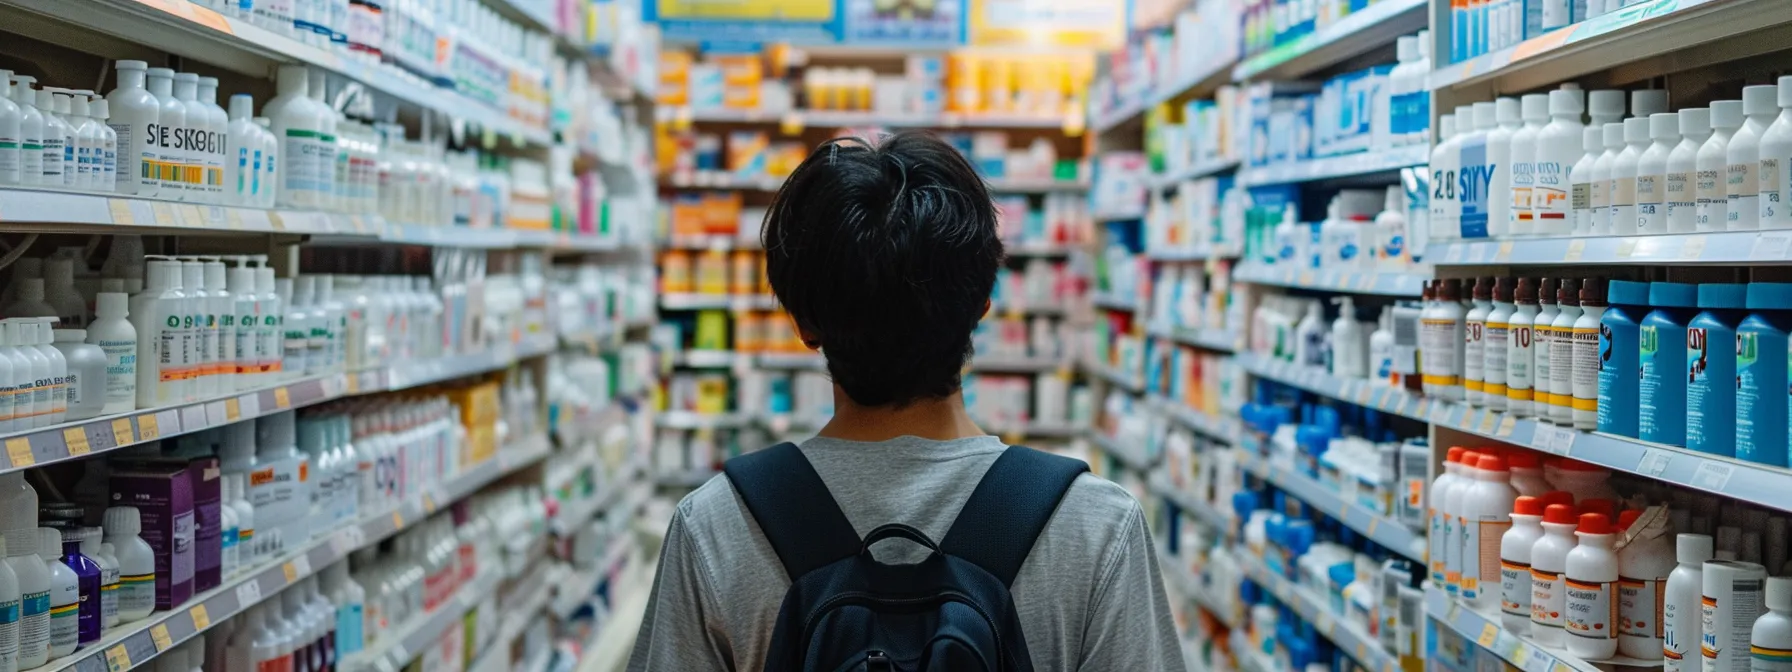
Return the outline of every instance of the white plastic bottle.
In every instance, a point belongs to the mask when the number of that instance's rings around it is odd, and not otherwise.
[[[1482,405],[1491,410],[1505,410],[1507,406],[1507,385],[1508,357],[1510,345],[1510,322],[1515,309],[1513,298],[1514,284],[1511,278],[1498,277],[1493,279],[1491,294],[1491,306],[1485,320],[1482,350],[1482,365],[1483,384]]]
[[[1792,668],[1792,577],[1770,577],[1766,579],[1765,601],[1768,612],[1754,622],[1751,632],[1751,672],[1782,672]]]
[[[1462,572],[1462,545],[1461,508],[1464,495],[1474,487],[1478,470],[1479,454],[1473,451],[1464,451],[1458,456],[1455,472],[1457,480],[1453,486],[1440,494],[1437,505],[1444,518],[1441,539],[1444,558],[1444,589],[1452,597],[1460,595]]]
[[[82,539],[82,553],[94,559],[101,569],[101,606],[102,628],[108,630],[118,624],[117,605],[118,589],[121,575],[120,568],[114,549],[101,541],[102,532],[99,527],[86,528],[87,536]]]
[[[139,348],[136,329],[128,319],[128,297],[121,293],[102,292],[96,296],[96,318],[87,331],[88,342],[98,346],[106,358],[103,414],[123,413],[137,408],[137,372]]]
[[[114,547],[120,567],[120,582],[118,602],[118,615],[121,623],[128,623],[145,618],[153,612],[155,605],[155,560],[152,548],[140,538],[141,526],[140,512],[134,507],[111,507],[105,511],[103,523],[105,541]]]
[[[1512,132],[1509,144],[1510,150],[1509,158],[1511,189],[1509,230],[1513,236],[1527,236],[1537,233],[1535,214],[1532,209],[1539,137],[1549,120],[1547,94],[1527,94],[1521,100],[1521,125]]]
[[[1563,579],[1568,554],[1577,544],[1573,535],[1578,523],[1574,508],[1565,504],[1554,504],[1546,507],[1542,525],[1544,533],[1533,546],[1531,551],[1532,585],[1531,638],[1546,646],[1563,647],[1566,588]]]
[[[67,109],[58,113],[70,128],[68,141],[65,145],[65,187],[73,189],[93,190],[94,172],[94,151],[98,143],[98,136],[94,131],[85,96],[73,93],[64,95],[59,104]]]
[[[1637,158],[1635,170],[1635,226],[1638,233],[1667,233],[1667,202],[1668,158],[1678,142],[1678,116],[1673,113],[1655,113],[1646,120],[1649,143]]]
[[[100,136],[100,148],[101,172],[96,184],[96,189],[103,192],[115,191],[117,184],[118,160],[118,138],[116,132],[110,125],[110,104],[108,100],[96,97],[90,103],[91,114],[96,122],[96,129]]]
[[[1531,375],[1534,393],[1531,411],[1539,420],[1550,421],[1554,400],[1554,348],[1556,337],[1555,322],[1560,313],[1557,301],[1559,296],[1559,280],[1551,278],[1542,278],[1538,288],[1539,312],[1534,319]]]
[[[1532,415],[1535,395],[1534,357],[1536,348],[1534,327],[1539,314],[1538,288],[1533,278],[1519,278],[1514,292],[1515,307],[1508,321],[1506,371],[1507,399],[1507,410],[1518,417],[1528,417]]]
[[[255,268],[256,290],[260,294],[259,309],[261,325],[258,334],[258,354],[262,358],[259,366],[260,384],[266,385],[285,379],[287,373],[283,367],[285,335],[282,323],[285,316],[285,301],[278,290],[272,268],[264,266]]]
[[[1584,430],[1596,429],[1598,420],[1599,374],[1602,367],[1600,345],[1601,320],[1608,306],[1606,298],[1606,279],[1594,277],[1583,280],[1579,292],[1579,315],[1564,336],[1570,343],[1570,383],[1571,393],[1565,403],[1570,407],[1569,416],[1573,427]]]
[[[154,197],[160,183],[144,167],[154,163],[157,152],[153,139],[161,108],[160,101],[146,87],[148,67],[146,61],[120,60],[114,66],[118,73],[117,88],[106,95],[113,117],[108,123],[117,136],[119,158],[115,190],[120,194]]]
[[[186,396],[185,353],[191,351],[184,342],[183,331],[180,326],[185,307],[185,296],[180,289],[180,270],[178,262],[160,258],[147,261],[145,290],[132,298],[129,313],[138,338],[137,377],[138,408],[150,408],[178,403]]]
[[[19,643],[18,639],[22,596],[17,575],[4,560],[7,556],[5,536],[0,536],[0,672],[18,672]]]
[[[1367,340],[1357,319],[1353,298],[1348,295],[1332,299],[1340,305],[1338,316],[1331,325],[1332,375],[1359,380],[1368,376]],[[330,280],[329,276],[324,276],[325,283]]]
[[[174,142],[174,146],[184,157],[186,171],[193,179],[183,179],[182,184],[186,191],[182,200],[199,203],[211,203],[209,183],[211,156],[209,139],[213,134],[212,120],[208,108],[197,100],[197,74],[183,72],[175,74],[173,91],[175,99],[185,107],[185,127]]]
[[[18,626],[18,668],[24,670],[42,666],[49,660],[50,576],[42,560],[38,557],[37,510],[39,501],[35,491],[25,481],[23,472],[0,474],[0,533],[7,541],[5,562],[12,571],[18,583],[21,605]]]
[[[1698,179],[1697,158],[1700,148],[1711,136],[1710,108],[1683,108],[1676,115],[1680,140],[1669,153],[1666,168],[1665,200],[1666,204],[1666,231],[1674,233],[1689,233],[1697,230],[1697,189]]]
[[[1702,534],[1680,533],[1675,538],[1677,564],[1667,578],[1663,603],[1663,656],[1665,672],[1694,672],[1701,668],[1700,643],[1702,636],[1702,564],[1713,560],[1713,541],[1710,536]]]
[[[1437,288],[1437,300],[1421,319],[1421,342],[1424,383],[1440,398],[1459,401],[1464,398],[1463,379],[1466,324],[1460,280],[1446,279],[1432,284]]]
[[[254,206],[260,179],[259,173],[262,156],[260,132],[252,120],[253,112],[253,98],[248,94],[235,94],[230,99],[228,134],[228,150],[230,154],[226,163],[226,204],[242,206]]]
[[[226,281],[227,269],[218,257],[208,257],[203,260],[204,269],[203,278],[207,292],[207,308],[204,313],[211,322],[207,325],[215,331],[212,345],[208,346],[209,365],[213,382],[208,389],[208,395],[234,392],[237,388],[236,364],[237,330],[235,324],[235,297],[227,290]]]
[[[65,177],[66,168],[64,162],[72,129],[57,111],[59,107],[66,111],[66,96],[62,96],[62,101],[59,106],[56,99],[59,95],[47,90],[36,91],[37,107],[43,113],[44,125],[42,160],[39,186],[50,188],[68,188],[70,180]]]
[[[1628,510],[1621,514],[1620,525],[1629,541],[1617,554],[1619,579],[1618,590],[1619,610],[1618,649],[1623,655],[1641,658],[1653,657],[1662,651],[1663,641],[1659,634],[1664,626],[1662,609],[1666,579],[1676,566],[1667,508],[1657,507],[1643,512]]]
[[[157,181],[155,197],[166,200],[185,200],[188,194],[186,185],[180,175],[189,164],[187,152],[177,145],[177,138],[185,133],[188,126],[187,107],[174,96],[174,72],[167,68],[149,68],[147,72],[147,90],[158,99],[159,109],[156,123],[150,130],[148,141],[154,157],[150,172]]]
[[[308,96],[308,73],[303,65],[284,65],[279,68],[277,80],[277,96],[264,105],[262,114],[271,120],[273,132],[279,145],[281,179],[277,185],[277,203],[282,207],[315,209],[321,206],[324,192],[322,178],[324,148],[321,141],[323,123],[314,109]]]
[[[350,576],[347,561],[332,564],[324,573],[324,588],[335,608],[336,659],[341,660],[360,651],[367,632],[365,611],[366,593],[363,587]]]
[[[9,333],[12,342],[28,362],[33,382],[31,388],[31,428],[41,428],[54,424],[51,419],[56,411],[56,403],[53,397],[57,391],[54,381],[54,370],[49,358],[38,347],[37,324],[24,318],[10,318]]]
[[[252,120],[260,131],[263,158],[260,184],[256,190],[258,197],[255,207],[270,208],[275,206],[278,187],[284,175],[280,152],[282,144],[279,138],[273,134],[270,120],[266,117],[254,117]]]
[[[1550,380],[1551,402],[1548,415],[1551,422],[1563,426],[1570,426],[1573,422],[1573,377],[1575,357],[1574,326],[1583,313],[1579,301],[1579,286],[1576,280],[1565,278],[1559,281],[1557,297],[1557,312],[1551,326]]]
[[[337,141],[338,113],[326,103],[327,74],[322,68],[309,68],[307,93],[313,113],[319,124],[318,128],[320,135],[315,139],[319,165],[317,175],[320,182],[318,207],[337,211],[337,176],[347,164]]]
[[[1592,220],[1589,232],[1594,235],[1614,235],[1614,229],[1612,224],[1614,187],[1612,177],[1620,155],[1626,147],[1622,123],[1610,123],[1602,127],[1602,151],[1592,165],[1590,179]]]
[[[1570,169],[1572,194],[1572,234],[1587,235],[1592,233],[1595,219],[1594,192],[1596,188],[1603,192],[1603,187],[1596,186],[1594,167],[1604,151],[1603,128],[1594,126],[1587,126],[1582,129],[1579,157]]]
[[[240,531],[236,511],[222,498],[219,510],[219,524],[220,528],[219,545],[219,569],[222,580],[229,580],[235,577],[240,570],[240,561],[237,545],[240,538]]]
[[[54,659],[69,655],[78,647],[78,611],[80,600],[78,575],[61,560],[62,548],[62,539],[60,531],[54,528],[38,528],[38,555],[50,576],[50,657]]]
[[[258,310],[259,298],[255,285],[255,270],[239,262],[238,266],[230,267],[227,276],[227,288],[233,300],[234,321],[236,326],[234,351],[235,355],[234,368],[236,389],[251,389],[260,385],[262,378],[259,372],[261,357],[259,350],[260,315]]]
[[[1495,583],[1502,574],[1500,561],[1502,537],[1512,525],[1511,513],[1518,493],[1509,483],[1510,475],[1504,459],[1498,455],[1484,454],[1479,458],[1475,484],[1463,494],[1459,522],[1462,527],[1462,560],[1463,574],[1459,595],[1477,610],[1490,614],[1500,612],[1501,584]]]
[[[1566,557],[1564,578],[1565,592],[1564,626],[1568,634],[1566,647],[1569,652],[1584,659],[1608,659],[1617,653],[1619,623],[1612,622],[1611,614],[1616,613],[1618,566],[1617,558],[1612,549],[1615,530],[1604,513],[1583,513],[1576,533],[1580,542]]]
[[[1531,600],[1532,596],[1531,553],[1536,541],[1542,537],[1543,500],[1536,497],[1520,496],[1515,499],[1510,517],[1511,526],[1500,538],[1500,566],[1501,570],[1500,601],[1502,627],[1516,634],[1528,634],[1531,624]]]
[[[1512,234],[1513,207],[1512,188],[1514,172],[1512,161],[1513,136],[1525,125],[1520,114],[1520,102],[1518,98],[1500,97],[1494,103],[1494,125],[1487,130],[1485,136],[1485,166],[1489,175],[1484,185],[1487,191],[1488,233],[1490,237],[1503,238]]]
[[[224,484],[228,495],[226,500],[236,514],[238,535],[237,546],[238,564],[241,571],[247,572],[258,564],[260,557],[256,549],[256,529],[254,505],[246,498],[246,474],[226,474]]]
[[[1429,163],[1433,191],[1428,210],[1431,241],[1447,241],[1460,239],[1460,203],[1457,191],[1457,172],[1460,168],[1459,143],[1456,131],[1459,122],[1457,115],[1449,114],[1440,117],[1438,143],[1433,149]],[[1465,106],[1457,110],[1473,109]],[[1464,118],[1472,120],[1472,113]]]
[[[311,276],[302,276],[295,291],[295,279],[281,278],[275,280],[276,291],[279,296],[279,304],[287,308],[281,319],[282,333],[281,367],[283,372],[275,378],[283,380],[304,376],[308,369],[311,318],[310,293],[304,290],[309,286],[303,280],[311,279]]]
[[[20,154],[22,142],[21,127],[23,120],[23,114],[20,108],[10,100],[11,71],[0,69],[0,185],[22,185],[21,169],[22,161]],[[5,661],[0,661],[0,672],[8,672]],[[6,657],[3,644],[0,644],[0,657]]]
[[[106,400],[105,394],[107,357],[99,347],[85,343],[87,331],[79,329],[56,329],[53,333],[55,347],[66,359],[67,420],[81,420],[98,416],[103,410]]]
[[[1470,293],[1471,305],[1465,315],[1464,346],[1464,376],[1463,383],[1466,402],[1477,407],[1485,405],[1485,339],[1487,316],[1492,311],[1492,296],[1491,277],[1475,277]]]
[[[0,352],[9,360],[11,373],[10,384],[13,409],[10,425],[13,431],[22,431],[34,428],[38,411],[35,396],[36,377],[32,360],[25,353],[26,348],[20,346],[25,339],[16,320],[0,320],[0,342],[4,342]]]
[[[183,321],[191,334],[192,354],[187,376],[189,382],[186,397],[188,402],[217,395],[217,385],[213,368],[217,360],[217,318],[207,313],[214,305],[204,282],[204,262],[191,257],[181,260],[182,290],[187,297],[187,320]]]
[[[1759,143],[1762,135],[1774,120],[1779,110],[1777,103],[1777,87],[1769,85],[1743,87],[1743,122],[1730,139],[1726,149],[1727,179],[1726,193],[1728,200],[1726,230],[1753,230],[1759,228],[1759,176],[1756,172],[1760,161]]]
[[[205,189],[207,194],[207,203],[226,204],[226,166],[230,157],[229,138],[229,116],[217,102],[218,80],[214,77],[198,77],[196,101],[207,111],[207,132],[203,142],[206,173]]]
[[[19,107],[21,116],[20,129],[21,146],[20,157],[20,176],[22,186],[39,186],[42,182],[42,148],[44,128],[44,116],[37,107],[35,93],[30,87],[35,78],[16,76],[10,77],[14,82],[12,89],[12,101]]]
[[[1777,117],[1761,136],[1759,149],[1760,223],[1762,229],[1792,228],[1792,209],[1786,206],[1792,196],[1788,194],[1789,182],[1792,182],[1792,75],[1779,78],[1776,96],[1780,109]]]
[[[1697,180],[1695,187],[1697,217],[1696,226],[1698,231],[1726,231],[1728,204],[1728,145],[1731,138],[1743,123],[1742,103],[1738,100],[1714,101],[1710,107],[1711,136],[1701,145],[1696,158]]]
[[[1374,220],[1377,242],[1377,266],[1384,271],[1403,271],[1410,266],[1412,257],[1408,241],[1405,191],[1401,185],[1389,186],[1385,197],[1384,210],[1377,214]]]

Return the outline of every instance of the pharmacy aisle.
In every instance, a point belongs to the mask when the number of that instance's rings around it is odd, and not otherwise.
[[[640,607],[659,543],[640,530],[654,495],[647,463],[656,377],[647,328],[654,319],[654,177],[649,170],[652,67],[630,66],[658,47],[652,27],[587,6],[549,2],[375,3],[292,3],[0,1],[0,10],[0,275],[0,600],[0,670],[505,670],[571,667]]]

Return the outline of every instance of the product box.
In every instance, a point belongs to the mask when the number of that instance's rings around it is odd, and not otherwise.
[[[770,142],[769,134],[764,132],[746,131],[735,131],[728,134],[727,147],[727,170],[742,178],[755,178],[767,174],[768,153]]]
[[[139,510],[142,526],[140,537],[153,549],[156,571],[156,610],[171,610],[185,603],[194,593],[196,531],[195,496],[187,464],[174,462],[115,463],[109,482],[111,493],[110,506],[130,506]]]

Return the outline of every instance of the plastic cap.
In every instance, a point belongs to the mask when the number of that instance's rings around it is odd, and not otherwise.
[[[1792,611],[1792,577],[1776,577],[1767,577],[1766,584],[1766,605],[1768,609],[1778,612]]]
[[[147,70],[148,66],[145,61],[135,60],[120,60],[115,62],[114,68],[121,71],[126,70],[133,70],[140,71]]]
[[[1579,306],[1578,280],[1570,278],[1565,278],[1560,280],[1556,294],[1558,304],[1565,306]]]
[[[1649,305],[1663,307],[1674,307],[1687,308],[1696,307],[1697,301],[1697,291],[1695,285],[1684,283],[1662,282],[1651,282],[1649,293]]]
[[[1560,504],[1565,505],[1572,506],[1574,499],[1572,494],[1568,492],[1560,490],[1555,490],[1544,493],[1542,497],[1545,506]]]
[[[1502,97],[1495,100],[1495,121],[1501,125],[1517,123],[1521,120],[1520,107],[1520,100],[1509,97]]]
[[[1558,288],[1558,281],[1554,278],[1543,278],[1540,282],[1537,294],[1540,303],[1553,305],[1557,302]]]
[[[1538,303],[1538,293],[1535,279],[1520,277],[1517,282],[1517,287],[1514,294],[1516,302],[1520,304],[1531,304],[1533,305]]]
[[[1678,115],[1674,113],[1657,113],[1651,115],[1648,120],[1649,138],[1657,140],[1665,140],[1676,139],[1679,135],[1679,126]]]
[[[1713,559],[1714,546],[1712,537],[1703,534],[1683,533],[1676,536],[1676,558],[1678,563],[1685,564],[1698,565]]]
[[[1650,139],[1653,123],[1650,118],[1632,117],[1623,121],[1623,138],[1625,142],[1630,144],[1645,143]]]
[[[1748,284],[1745,307],[1754,310],[1792,310],[1792,283],[1753,282]]]
[[[1630,114],[1636,117],[1647,118],[1657,113],[1667,112],[1668,108],[1668,98],[1666,90],[1658,89],[1648,89],[1630,92]]]
[[[1412,36],[1401,36],[1396,39],[1397,62],[1402,63],[1411,62],[1417,60],[1418,49],[1416,37]]]
[[[238,93],[231,96],[229,101],[228,118],[233,121],[247,119],[253,116],[253,97],[249,94]]]
[[[1516,450],[1508,453],[1505,458],[1510,468],[1515,469],[1538,469],[1542,466],[1537,454],[1528,451],[1520,450]]]
[[[197,80],[199,87],[217,87],[220,81],[215,77],[201,76]]]
[[[1516,284],[1516,279],[1509,277],[1500,277],[1495,280],[1492,294],[1493,300],[1497,302],[1508,303],[1513,301],[1514,297],[1514,291]]]
[[[1455,117],[1453,114],[1445,114],[1440,117],[1439,124],[1439,139],[1440,143],[1454,136],[1456,128]]]
[[[1459,126],[1463,128],[1471,128],[1474,126],[1476,117],[1474,104],[1456,106],[1454,110],[1455,117],[1457,118]]]
[[[1707,283],[1698,285],[1697,291],[1698,299],[1698,307],[1704,309],[1740,309],[1746,306],[1747,287],[1743,284],[1727,283]]]
[[[1635,509],[1627,509],[1620,512],[1618,523],[1618,529],[1628,530],[1641,515],[1642,511]]]
[[[1583,127],[1583,138],[1582,149],[1586,152],[1595,153],[1603,148],[1603,132],[1601,128],[1596,126]]]
[[[1684,108],[1677,113],[1678,130],[1681,136],[1697,136],[1704,135],[1710,132],[1710,108]]]
[[[102,525],[107,537],[137,536],[141,530],[140,512],[135,507],[112,507],[105,510]]]
[[[1617,509],[1616,503],[1612,500],[1603,498],[1592,498],[1583,500],[1579,504],[1579,508],[1584,512],[1599,513],[1606,516],[1608,520],[1616,515]]]
[[[1605,279],[1596,277],[1584,279],[1581,284],[1578,294],[1579,303],[1583,305],[1603,306],[1607,305]]]
[[[1491,300],[1494,283],[1495,279],[1490,276],[1481,276],[1476,278],[1471,291],[1471,297],[1476,300]],[[1345,300],[1351,299],[1346,295]]]
[[[1506,460],[1502,457],[1497,455],[1481,455],[1478,461],[1478,468],[1484,471],[1491,472],[1508,472]]]
[[[38,540],[37,555],[47,561],[56,559],[62,555],[62,547],[63,541],[61,531],[55,528],[45,527],[37,528]]]
[[[1544,514],[1545,503],[1540,498],[1529,496],[1521,496],[1515,499],[1513,514],[1520,515],[1527,515],[1540,516]]]
[[[1489,129],[1497,125],[1497,109],[1494,103],[1484,101],[1473,104],[1473,111],[1476,129],[1481,130]]]
[[[1607,294],[1608,302],[1615,305],[1647,305],[1650,289],[1650,283],[1621,280],[1610,280],[1607,287]]]
[[[1723,100],[1713,102],[1710,106],[1710,123],[1713,129],[1735,129],[1741,125],[1743,116],[1743,106],[1741,101],[1735,100]]]
[[[192,83],[197,84],[198,75],[194,73],[181,72],[174,75],[175,82],[186,83]]]
[[[1743,113],[1747,116],[1767,115],[1777,113],[1778,106],[1777,87],[1772,85],[1756,85],[1744,87],[1743,92]]]
[[[1559,89],[1548,92],[1548,111],[1551,116],[1564,115],[1578,115],[1585,111],[1584,92],[1579,90],[1565,89]]]
[[[96,295],[96,315],[100,317],[112,317],[123,318],[128,317],[128,295],[121,293],[103,292]]]
[[[1526,94],[1521,99],[1521,118],[1528,122],[1533,121],[1541,122],[1549,117],[1549,94]]]
[[[1446,462],[1461,462],[1461,456],[1466,452],[1466,449],[1460,446],[1453,446],[1447,450]]]
[[[87,333],[86,329],[53,329],[53,338],[55,343],[81,343],[85,341]]]
[[[1589,104],[1590,115],[1594,117],[1603,117],[1620,118],[1624,116],[1626,103],[1625,92],[1618,90],[1596,90],[1589,93],[1590,106]]]
[[[1566,504],[1552,504],[1545,507],[1544,522],[1555,524],[1577,524],[1576,508]]]
[[[1602,128],[1603,141],[1602,146],[1605,148],[1615,149],[1623,147],[1624,143],[1624,130],[1625,124],[1620,122],[1605,124]]]
[[[1605,535],[1612,534],[1613,530],[1609,517],[1605,513],[1592,512],[1580,514],[1578,521],[1578,526],[1576,532],[1583,535]]]

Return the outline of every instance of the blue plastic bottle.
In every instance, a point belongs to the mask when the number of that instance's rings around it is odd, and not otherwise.
[[[1783,468],[1789,465],[1788,398],[1788,332],[1792,330],[1792,283],[1772,283],[1758,282],[1748,285],[1746,305],[1750,313],[1737,328],[1736,343],[1737,387],[1735,412],[1736,426],[1735,458]]]
[[[1649,283],[1611,280],[1607,289],[1608,307],[1600,319],[1597,431],[1633,438],[1638,437],[1638,382],[1639,378],[1638,345],[1639,323],[1648,310]]]
[[[1735,346],[1737,326],[1745,316],[1747,285],[1730,283],[1698,284],[1698,306],[1702,311],[1688,323],[1686,335],[1686,447],[1692,450],[1731,457],[1735,456],[1736,358]]]
[[[1697,286],[1684,283],[1654,282],[1650,284],[1649,304],[1655,308],[1639,324],[1638,355],[1641,380],[1639,387],[1639,439],[1677,446],[1685,446],[1686,395],[1687,389],[1685,354],[1686,326],[1697,303]]]

